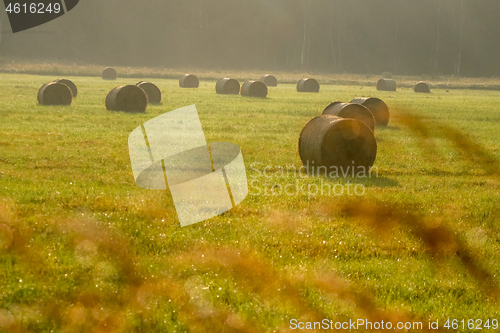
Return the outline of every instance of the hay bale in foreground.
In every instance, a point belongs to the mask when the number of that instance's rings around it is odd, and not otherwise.
[[[397,87],[396,81],[392,79],[379,79],[377,83],[377,90],[380,91],[396,91]]]
[[[77,93],[78,91],[76,86],[71,80],[65,79],[58,79],[53,82],[58,82],[64,84],[69,87],[72,93],[72,97],[74,98],[77,97]]]
[[[108,67],[104,69],[102,73],[102,79],[107,80],[115,80],[117,77],[117,73],[115,69],[110,67]]]
[[[194,75],[190,74],[184,74],[179,80],[179,86],[182,88],[198,88],[199,86],[199,82],[198,78]]]
[[[161,102],[161,98],[162,98],[160,89],[154,84],[149,82],[144,81],[140,81],[135,85],[137,86],[144,90],[147,96],[148,102],[148,103],[153,104],[158,104]]]
[[[255,97],[266,98],[268,91],[267,86],[261,81],[255,81],[251,80],[253,81],[248,81],[243,84],[241,88],[241,95],[244,96]]]
[[[373,132],[375,125],[375,119],[372,113],[369,109],[364,106],[360,104],[349,103],[345,103],[337,101],[329,104],[324,110],[322,114],[324,115],[327,114],[337,116],[343,118],[348,118],[355,119],[363,123],[369,127]]]
[[[421,81],[417,83],[414,88],[414,92],[419,93],[429,93],[431,92],[430,87],[426,82]]]
[[[300,80],[299,80],[297,84],[297,91],[300,92],[319,92],[320,86],[316,79],[310,78],[304,78]]]
[[[276,87],[278,84],[278,82],[275,76],[268,74],[266,74],[260,78],[260,81],[264,82],[268,87]]]
[[[222,78],[217,81],[216,86],[216,93],[221,94],[234,94],[236,95],[240,93],[240,84],[236,79],[228,78]]]
[[[70,88],[66,85],[62,83],[56,82],[50,82],[43,85],[39,90],[37,95],[37,99],[40,105],[70,105],[72,101],[72,93]]]
[[[303,164],[307,167],[315,167],[324,166],[328,168],[336,167],[348,171],[347,167],[358,169],[360,167],[367,168],[363,171],[368,171],[375,161],[377,150],[377,144],[373,133],[366,125],[355,119],[347,119],[330,115],[324,115],[314,118],[305,125],[300,135],[299,144],[299,154]]]
[[[135,85],[128,85],[124,86],[120,86],[113,89],[108,93],[105,104],[108,110],[131,112],[145,112],[148,102],[147,96],[143,89]]]
[[[361,97],[357,97],[350,101],[350,103],[354,103],[363,105],[371,111],[375,119],[376,125],[383,126],[387,126],[390,119],[390,115],[388,107],[381,99],[373,97],[367,97],[369,98]]]

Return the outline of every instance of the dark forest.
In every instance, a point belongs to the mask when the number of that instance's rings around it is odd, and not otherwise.
[[[171,68],[246,69],[340,73],[379,74],[386,72],[402,75],[446,75],[484,77],[500,76],[500,1],[483,0],[252,0],[82,0],[76,8],[62,17],[45,25],[27,31],[13,34],[10,30],[5,12],[2,18],[2,38],[0,46],[0,57],[5,59],[119,66],[154,66]]]

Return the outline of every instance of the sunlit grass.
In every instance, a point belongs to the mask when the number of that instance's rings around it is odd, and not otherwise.
[[[215,94],[215,80],[202,80],[199,89],[180,89],[176,80],[149,79],[162,90],[163,104],[149,107],[144,115],[107,111],[104,106],[105,95],[114,87],[139,81],[130,77],[107,82],[95,77],[68,77],[78,86],[79,94],[70,107],[38,106],[35,95],[42,84],[60,76],[0,75],[0,85],[0,221],[12,231],[12,244],[1,250],[11,236],[0,228],[0,328],[11,332],[27,330],[45,332],[100,331],[177,332],[262,331],[286,331],[292,318],[307,320],[363,318],[397,321],[439,319],[497,318],[498,275],[500,182],[497,176],[499,131],[498,92],[475,90],[435,90],[430,94],[415,94],[411,88],[402,88],[395,92],[377,92],[372,86],[322,85],[319,94],[298,94],[293,83],[270,88],[266,100]],[[167,192],[141,189],[134,183],[127,146],[128,134],[143,122],[174,109],[192,104],[197,106],[207,141],[233,142],[241,146],[249,182],[255,181],[246,200],[234,209],[215,218],[180,229],[173,203]],[[301,166],[297,142],[302,127],[332,101],[348,101],[357,96],[377,96],[388,104],[393,118],[387,128],[376,128],[378,177],[368,179],[309,177],[280,171]],[[365,195],[281,195],[276,189],[297,181],[301,185],[364,184]]]

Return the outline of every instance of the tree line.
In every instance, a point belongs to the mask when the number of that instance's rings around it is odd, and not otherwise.
[[[500,12],[500,1],[480,0],[258,0],[245,1],[225,0],[83,0],[72,11],[60,18],[37,28],[14,34],[10,33],[5,14],[2,20],[2,39],[0,45],[0,57],[44,61],[85,63],[120,66],[149,66],[220,69],[302,71],[317,72],[377,74],[384,72],[412,75],[500,76],[500,21],[497,17]]]

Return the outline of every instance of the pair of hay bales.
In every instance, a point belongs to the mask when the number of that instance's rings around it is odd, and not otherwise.
[[[216,93],[221,94],[233,94],[238,95],[240,92],[240,83],[236,79],[228,78],[220,78],[216,83]]]
[[[316,117],[307,123],[300,134],[299,143],[299,154],[304,166],[311,167],[342,168],[343,173],[349,170],[357,170],[361,167],[367,172],[375,161],[377,152],[377,143],[373,131],[376,125],[387,125],[389,120],[389,111],[387,106],[381,99],[370,97],[372,98],[355,98],[350,103],[334,102],[328,105],[323,112],[322,116]]]
[[[39,90],[37,95],[37,99],[40,105],[69,105],[72,103],[72,99],[76,97],[78,92],[76,85],[71,81],[67,79],[57,79],[57,80],[44,84]]]
[[[268,74],[261,76],[260,80],[252,80],[245,82],[241,88],[241,92],[242,96],[266,98],[268,93],[268,86],[275,87],[279,84],[275,76]]]
[[[161,92],[156,85],[149,82],[142,81],[134,85],[128,85],[116,87],[109,92],[106,98],[105,105],[108,110],[118,111],[133,112],[131,113],[145,112],[148,103],[160,103],[161,99]]]
[[[297,86],[297,91],[300,92],[315,92],[315,93],[319,92],[320,86],[317,80],[316,80],[312,78],[303,78],[298,81]]]
[[[356,97],[348,103],[340,102],[335,102],[331,103],[323,110],[323,114],[333,115],[338,117],[355,119],[363,123],[373,131],[376,126],[387,126],[389,122],[390,116],[389,110],[386,104],[380,99],[373,97],[363,98],[365,97]]]
[[[375,121],[375,125],[380,126],[387,126],[389,122],[390,118],[390,114],[389,109],[385,102],[378,98],[374,97],[357,97],[350,101],[350,103],[359,104],[367,108],[373,114]]]
[[[374,116],[370,110],[364,106],[360,104],[348,103],[337,101],[329,104],[323,111],[322,115],[330,115],[337,116],[342,118],[346,118],[355,119],[361,122],[367,126],[370,130],[374,131],[375,127],[375,120]]]
[[[241,96],[256,97],[265,98],[268,93],[267,85],[261,81],[252,80],[244,83],[241,87]],[[217,81],[216,86],[216,92],[219,94],[240,94],[240,85],[238,81],[234,79],[228,78],[222,78]]]

